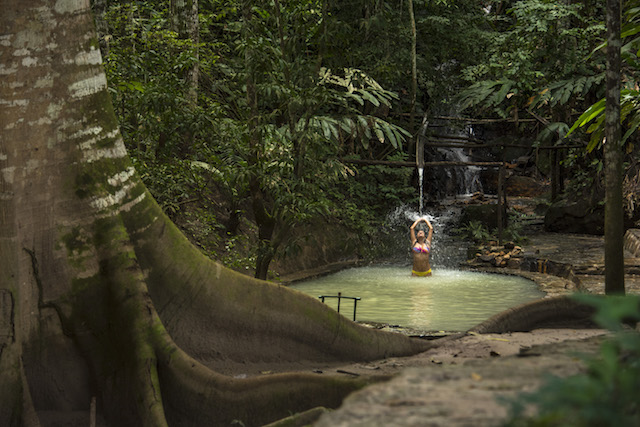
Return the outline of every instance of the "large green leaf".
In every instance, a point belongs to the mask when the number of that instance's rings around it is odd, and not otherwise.
[[[396,134],[390,126],[385,126],[384,129],[387,138],[392,145],[393,147],[397,148],[399,145],[399,141]]]
[[[584,126],[590,122],[599,115],[603,113],[605,109],[606,100],[603,98],[588,108],[578,119],[573,125],[569,131],[567,135],[568,136],[575,130],[580,127]]]

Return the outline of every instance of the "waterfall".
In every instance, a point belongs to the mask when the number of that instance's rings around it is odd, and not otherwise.
[[[430,127],[436,127],[437,123],[430,125],[425,115],[416,142],[416,168],[418,176],[419,204],[417,208],[404,205],[398,207],[388,214],[377,241],[371,243],[384,254],[386,260],[391,263],[402,264],[410,262],[411,257],[409,235],[409,225],[420,218],[427,218],[434,227],[433,242],[432,265],[436,268],[456,268],[467,259],[467,243],[455,238],[451,234],[451,230],[458,226],[458,219],[462,209],[446,201],[446,197],[467,194],[482,190],[479,176],[480,168],[472,166],[425,167],[425,160],[434,161],[468,162],[472,160],[463,147],[430,147],[425,159],[424,149],[426,141],[437,142],[435,137],[429,138],[427,132]],[[472,126],[466,126],[466,132],[454,131],[444,124],[442,136],[449,144],[451,140],[467,142],[474,137]],[[429,212],[425,212],[425,201],[430,195],[441,197],[441,203],[428,205]]]
[[[416,140],[416,164],[418,172],[419,184],[419,212],[421,216],[423,212],[424,194],[424,140],[425,142],[424,133],[428,125],[427,116],[424,116],[420,131]]]
[[[436,186],[443,195],[451,196],[471,194],[483,190],[480,180],[480,168],[476,166],[457,166],[440,168],[429,174],[429,179],[436,179]],[[424,147],[425,141],[429,140],[428,132],[429,128],[440,128],[440,136],[446,140],[449,137],[460,142],[465,142],[475,137],[474,130],[471,125],[467,125],[462,129],[452,129],[448,124],[430,123],[425,114],[418,134],[416,156],[416,161],[418,168],[424,165]],[[456,162],[468,162],[472,160],[463,147],[434,147],[429,153],[432,160],[436,160]],[[420,176],[421,203],[419,211],[422,212],[424,176]],[[438,141],[433,138],[429,141],[433,143]],[[446,142],[451,143],[451,139]]]
[[[480,168],[476,166],[458,166],[456,167],[448,168],[445,172],[449,181],[455,184],[454,188],[456,195],[466,195],[474,193],[478,191],[482,191],[482,187],[479,176]],[[442,147],[437,150],[444,155],[445,160],[451,161],[466,162],[471,161],[470,157],[464,152],[463,148]]]

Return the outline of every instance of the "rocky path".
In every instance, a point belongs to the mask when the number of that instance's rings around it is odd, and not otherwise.
[[[379,371],[386,373],[391,369],[399,369],[400,373],[389,382],[373,385],[349,396],[338,410],[326,413],[313,425],[322,427],[337,426],[490,426],[498,425],[507,418],[509,406],[501,403],[501,399],[514,399],[520,393],[535,390],[547,374],[565,376],[580,372],[584,367],[575,354],[595,352],[603,336],[604,331],[539,330],[527,333],[475,336],[468,336],[412,358],[385,361]],[[342,371],[355,373],[363,369],[372,369],[372,365],[347,367]]]

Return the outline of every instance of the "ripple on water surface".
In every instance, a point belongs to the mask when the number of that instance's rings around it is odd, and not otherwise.
[[[462,331],[467,330],[497,313],[514,306],[543,297],[544,293],[540,291],[535,283],[522,277],[444,269],[435,269],[432,277],[414,277],[410,275],[410,267],[388,266],[373,266],[346,270],[332,275],[295,284],[293,288],[315,297],[322,295],[337,295],[339,291],[344,296],[361,298],[357,305],[357,320],[379,322],[426,330]],[[340,310],[346,317],[352,318],[353,304],[352,300],[342,300]],[[337,299],[327,299],[326,303],[335,309],[337,305]]]

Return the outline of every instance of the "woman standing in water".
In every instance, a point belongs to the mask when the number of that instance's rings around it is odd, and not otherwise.
[[[412,275],[421,277],[426,276],[431,276],[432,272],[430,264],[430,257],[431,243],[433,232],[433,227],[427,218],[421,218],[416,220],[410,228],[410,232],[412,245],[413,262]],[[419,230],[416,235],[415,228],[420,221],[424,221],[427,225],[429,229],[427,236],[423,230]]]

